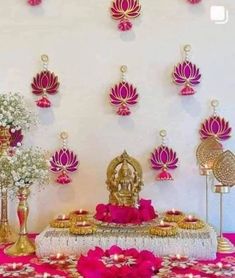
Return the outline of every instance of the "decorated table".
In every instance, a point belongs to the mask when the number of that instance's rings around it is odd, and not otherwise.
[[[22,257],[12,257],[8,256],[4,253],[4,249],[6,245],[2,245],[0,249],[0,268],[6,264],[23,264],[33,268],[35,272],[35,276],[31,277],[53,277],[57,278],[62,277],[79,277],[77,271],[74,266],[76,264],[72,261],[71,264],[65,268],[54,264],[48,264],[45,259],[39,258],[35,255],[26,256]],[[230,276],[216,276],[212,274],[208,274],[206,273],[211,265],[214,264],[218,265],[220,263],[223,265],[231,265],[235,267],[235,253],[231,254],[218,254],[215,260],[200,261],[194,260],[192,264],[187,268],[183,262],[181,268],[177,267],[172,268],[173,266],[172,264],[170,267],[175,274],[167,274],[170,276],[153,276],[156,277],[218,277],[235,277],[235,274],[231,274]],[[163,260],[162,265],[163,271],[167,264],[169,268],[169,258],[159,258]],[[231,240],[231,242],[235,243],[235,234],[226,234],[225,236]],[[5,273],[5,276],[0,272],[0,277],[12,277]],[[33,235],[30,237],[35,238]],[[191,273],[194,276],[190,276]],[[95,278],[97,276],[92,276]],[[14,277],[18,276],[13,276]]]
[[[164,256],[170,254],[180,254],[185,255],[199,259],[216,259],[217,240],[215,231],[208,225],[199,231],[180,230],[178,236],[174,237],[156,237],[148,234],[148,229],[141,227],[138,229],[131,228],[127,229],[118,228],[100,227],[97,230],[95,234],[88,235],[84,237],[70,234],[68,229],[46,228],[40,235],[36,237],[36,252],[39,257],[47,256],[51,254],[63,253],[69,255],[74,254],[78,255],[82,253],[85,254],[88,250],[98,246],[105,249],[109,248],[113,245],[117,245],[123,248],[129,248],[134,247],[141,251],[146,249],[151,251],[158,256]]]

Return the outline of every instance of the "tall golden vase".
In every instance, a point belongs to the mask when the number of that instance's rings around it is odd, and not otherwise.
[[[16,242],[12,245],[5,249],[5,253],[8,255],[13,256],[24,256],[32,254],[35,252],[35,246],[33,242],[29,239],[27,229],[27,222],[29,211],[28,203],[27,200],[30,193],[29,187],[19,188],[17,196],[19,200],[19,203],[17,211],[18,216],[19,220],[20,228],[19,236]]]
[[[12,230],[9,224],[8,217],[8,193],[7,189],[4,189],[4,191],[1,187],[1,211],[0,230],[0,244],[3,244],[15,242],[16,238],[16,235]]]

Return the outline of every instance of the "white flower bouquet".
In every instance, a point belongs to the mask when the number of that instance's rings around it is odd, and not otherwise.
[[[46,157],[46,153],[38,148],[33,149],[32,147],[28,149],[17,149],[14,156],[13,155],[11,159],[12,167],[11,175],[12,173],[13,183],[14,183],[13,188],[14,191],[18,191],[19,188],[29,187],[35,183],[41,186],[45,185],[49,183],[49,174],[48,167],[49,163]]]
[[[36,118],[35,116],[27,107],[23,97],[18,93],[8,93],[4,94],[0,94],[0,126],[8,128],[12,128],[16,130],[28,130],[31,126],[36,124]]]

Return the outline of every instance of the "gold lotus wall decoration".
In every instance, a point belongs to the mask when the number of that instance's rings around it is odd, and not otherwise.
[[[206,222],[208,222],[209,204],[208,198],[209,194],[209,179],[212,178],[213,180],[212,173],[212,169],[215,161],[218,157],[220,155],[223,153],[223,147],[221,143],[213,136],[211,136],[201,142],[197,149],[196,154],[197,159],[199,166],[200,164],[201,175],[205,176],[206,178],[206,197],[205,195],[206,203]]]
[[[223,253],[234,253],[235,249],[232,243],[227,239],[223,237],[223,195],[230,192],[230,188],[235,185],[235,156],[231,151],[227,150],[218,156],[214,163],[213,168],[213,173],[215,177],[220,183],[220,184],[214,186],[214,192],[220,194],[220,228],[218,240],[218,252]]]

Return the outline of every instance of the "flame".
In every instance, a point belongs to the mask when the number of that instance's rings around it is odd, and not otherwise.
[[[218,265],[217,266],[221,269],[223,268],[223,264],[220,262],[216,264]]]
[[[181,259],[181,255],[179,254],[177,254],[176,257],[179,261]]]
[[[118,261],[118,255],[116,254],[115,253],[113,257],[114,261]]]
[[[165,224],[163,220],[160,221],[160,226],[164,226]]]
[[[17,268],[17,264],[15,263],[12,264],[12,269],[15,270]]]

